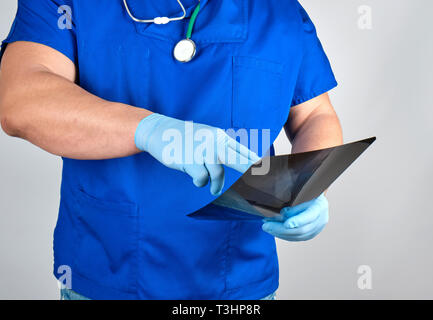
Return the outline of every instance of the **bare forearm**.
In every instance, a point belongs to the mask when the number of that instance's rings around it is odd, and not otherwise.
[[[3,109],[2,123],[9,134],[23,138],[53,154],[78,159],[103,159],[128,156],[139,152],[134,143],[135,129],[140,121],[151,113],[147,110],[118,103],[109,102],[99,98],[87,92],[72,82],[43,68],[33,72],[28,77],[2,79],[2,81],[19,81],[20,84],[4,86],[9,92],[1,92]]]
[[[321,149],[336,146],[342,144],[343,140],[341,127],[337,117],[331,114],[318,114],[310,117],[308,119],[295,134],[292,140],[292,152],[295,153]]]
[[[291,109],[290,115],[289,119],[285,126],[286,132],[292,144],[292,152],[296,153],[326,148],[342,144],[343,140],[342,133],[342,129],[337,115],[330,101],[328,94],[324,94]]]

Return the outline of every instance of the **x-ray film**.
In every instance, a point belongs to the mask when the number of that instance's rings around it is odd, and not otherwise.
[[[205,207],[189,215],[194,218],[210,220],[254,220],[269,217],[277,218],[281,217],[280,212],[282,208],[297,205],[314,199],[319,196],[357,159],[377,138],[373,137],[367,139],[331,148],[302,153],[267,157],[249,169],[245,174],[217,199]],[[221,210],[223,206],[226,210]]]

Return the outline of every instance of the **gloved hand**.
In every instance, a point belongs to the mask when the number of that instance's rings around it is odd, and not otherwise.
[[[210,190],[213,195],[221,194],[224,184],[224,169],[223,164],[240,172],[244,173],[249,167],[260,159],[256,154],[230,137],[221,129],[201,124],[183,121],[154,113],[141,121],[136,130],[135,137],[135,143],[138,149],[149,153],[156,159],[167,167],[187,173],[193,180],[194,185],[198,187],[204,187],[210,179]]]
[[[281,239],[289,241],[306,241],[312,239],[316,236],[323,230],[327,223],[329,218],[329,211],[328,202],[323,193],[320,197],[293,207],[287,207],[282,209],[283,221],[278,221],[271,218],[264,219],[264,223],[262,227],[263,231],[267,232],[272,235]]]

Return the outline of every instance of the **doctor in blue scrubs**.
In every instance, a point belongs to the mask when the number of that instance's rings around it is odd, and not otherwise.
[[[187,214],[204,208],[235,182],[245,170],[267,152],[262,138],[266,135],[270,145],[284,127],[295,153],[337,145],[342,142],[341,126],[326,93],[337,85],[330,66],[310,18],[297,0],[257,0],[109,0],[18,0],[18,11],[9,35],[3,42],[0,83],[0,117],[3,130],[9,135],[22,138],[64,159],[58,222],[54,232],[54,275],[67,286],[62,291],[64,299],[260,299],[273,295],[277,289],[279,273],[275,237],[289,241],[312,240],[328,222],[328,202],[324,196],[292,208],[283,209],[284,221],[206,221],[190,219]],[[235,132],[258,133],[260,145],[241,141]]]

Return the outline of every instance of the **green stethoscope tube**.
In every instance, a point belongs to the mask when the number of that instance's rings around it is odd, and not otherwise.
[[[199,2],[192,14],[189,22],[187,31],[186,35],[186,39],[190,39],[192,35],[193,29],[198,15],[200,11],[200,0]]]

